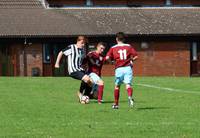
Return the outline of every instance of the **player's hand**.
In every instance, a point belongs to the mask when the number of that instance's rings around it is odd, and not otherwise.
[[[133,68],[133,61],[131,59],[130,64],[131,68]]]
[[[100,64],[96,63],[95,65],[98,67],[100,67]]]
[[[104,59],[104,60],[108,60],[109,58],[109,56],[106,56]]]
[[[83,64],[81,67],[85,70],[87,70],[88,67],[87,64]]]
[[[54,67],[57,68],[61,67],[59,65],[59,64],[56,63]]]

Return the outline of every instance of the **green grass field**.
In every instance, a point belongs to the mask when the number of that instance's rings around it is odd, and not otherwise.
[[[114,78],[110,77],[103,78],[105,82],[104,103],[105,104],[99,105],[94,101],[90,101],[90,104],[82,105],[77,102],[76,91],[78,90],[80,82],[67,77],[28,78],[18,77],[14,78],[4,77],[0,77],[0,138],[70,138],[82,137],[107,138],[136,138],[140,137],[147,138],[158,138],[162,137],[167,138],[200,138],[200,78],[191,78],[155,77],[136,77],[134,81],[134,95],[136,103],[135,107],[132,109],[128,108],[127,95],[123,85],[121,89],[120,102],[120,106],[119,110],[113,110],[111,107],[113,100],[113,82]]]

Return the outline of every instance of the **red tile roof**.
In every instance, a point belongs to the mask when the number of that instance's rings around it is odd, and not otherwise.
[[[14,9],[18,8],[16,9],[31,8],[43,8],[43,7],[40,1],[38,0],[0,0],[0,9],[5,9],[9,8],[7,9],[16,8]]]
[[[71,36],[83,34],[84,35],[112,35],[119,31],[122,31],[128,34],[133,35],[193,35],[200,34],[200,8],[155,8],[157,9],[149,8],[101,8],[90,8],[86,9],[82,8],[73,9],[45,9],[39,0],[0,0],[0,37],[50,37]],[[6,9],[6,5],[8,6]]]

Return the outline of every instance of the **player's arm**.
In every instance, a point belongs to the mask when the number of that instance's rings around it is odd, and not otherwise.
[[[56,60],[55,67],[55,68],[59,68],[60,66],[60,60],[61,60],[63,55],[67,56],[71,54],[71,48],[69,45],[68,47],[59,52],[59,53]]]
[[[109,56],[107,57],[106,55],[105,61],[109,63],[110,64],[114,64],[114,62]]]
[[[111,58],[107,55],[106,54],[105,61],[110,59]]]
[[[83,59],[81,67],[85,70],[89,67],[87,65],[88,61],[87,57],[83,58]]]
[[[55,68],[59,68],[61,57],[62,59],[63,54],[63,53],[64,52],[60,51],[57,57],[55,65]]]
[[[99,67],[101,65],[96,64],[96,63],[93,57],[92,53],[89,53],[87,56],[87,60],[88,58],[89,62],[92,66],[96,66]]]
[[[137,60],[138,59],[138,55],[134,48],[131,48],[131,55],[132,53],[131,60],[132,65],[133,63],[133,62]]]
[[[133,56],[131,60],[133,61],[133,62],[137,60],[138,58],[138,56],[134,56],[134,58]]]
[[[100,64],[98,64],[91,58],[89,58],[90,63],[94,66],[100,67]]]
[[[113,54],[113,49],[111,47],[106,55],[105,60],[106,61],[107,61],[111,64],[112,64]]]

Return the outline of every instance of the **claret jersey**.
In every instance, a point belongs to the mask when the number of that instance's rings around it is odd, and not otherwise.
[[[135,57],[136,55],[137,57],[137,53],[133,47],[129,44],[116,44],[118,45],[113,45],[115,46],[111,47],[106,56],[108,56],[110,59],[115,61],[115,68],[123,67],[128,66],[131,64],[131,58]]]
[[[104,56],[100,54],[95,51],[91,51],[93,52],[89,52],[87,55],[88,67],[88,71],[89,73],[93,72],[100,76],[101,76],[101,71],[103,64],[104,60]]]

